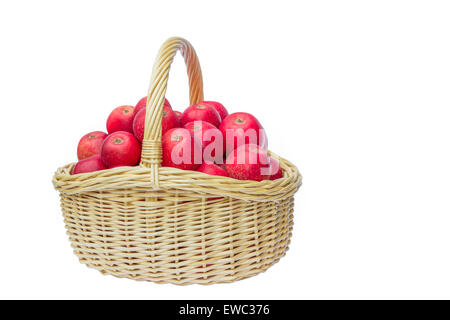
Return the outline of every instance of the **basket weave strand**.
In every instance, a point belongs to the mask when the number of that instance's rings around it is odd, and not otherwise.
[[[208,284],[236,281],[263,272],[285,255],[292,235],[294,196],[301,184],[302,177],[295,166],[284,158],[278,158],[283,171],[283,177],[274,181],[245,181],[160,166],[161,158],[161,119],[170,66],[177,51],[181,51],[186,63],[189,80],[191,104],[203,100],[203,86],[200,66],[194,50],[187,40],[171,37],[161,48],[154,65],[147,103],[146,123],[140,167],[121,167],[89,173],[70,175],[74,163],[58,168],[53,178],[53,184],[60,193],[62,211],[68,235],[75,253],[81,262],[106,274],[160,283],[191,284]]]

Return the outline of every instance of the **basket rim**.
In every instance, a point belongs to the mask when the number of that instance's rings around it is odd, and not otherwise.
[[[281,200],[293,195],[298,190],[302,183],[302,176],[295,165],[269,151],[270,156],[276,156],[283,171],[283,177],[276,180],[267,180],[259,181],[234,179],[230,177],[215,176],[195,171],[183,170],[170,167],[160,167],[159,171],[160,179],[158,188],[152,183],[150,177],[150,169],[143,166],[125,167],[120,167],[87,173],[72,175],[71,170],[75,163],[71,163],[57,169],[52,180],[55,189],[65,194],[78,194],[99,191],[110,191],[119,189],[138,188],[145,188],[151,190],[171,190],[179,192],[187,191],[197,193],[199,197],[218,196],[224,196],[242,200],[255,201],[272,201]]]

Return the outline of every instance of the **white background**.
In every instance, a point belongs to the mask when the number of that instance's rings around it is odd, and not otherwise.
[[[1,201],[0,244],[0,298],[82,298],[211,299],[450,298],[450,18],[450,7],[447,1],[50,1],[1,1],[0,6]],[[290,249],[284,258],[265,273],[237,283],[208,286],[190,286],[160,285],[105,276],[80,264],[71,249],[65,231],[57,193],[50,182],[57,167],[76,160],[76,145],[81,135],[93,130],[105,130],[106,115],[116,106],[135,103],[146,94],[153,62],[159,47],[166,38],[175,35],[187,38],[196,48],[203,70],[206,98],[223,102],[231,112],[248,111],[258,117],[268,132],[270,149],[295,163],[304,176],[304,183],[296,198],[295,225]],[[167,96],[176,110],[183,110],[188,104],[187,78],[182,60],[178,55],[173,67]]]

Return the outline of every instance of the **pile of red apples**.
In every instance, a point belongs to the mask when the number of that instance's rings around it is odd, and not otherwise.
[[[267,153],[267,136],[260,122],[252,114],[241,112],[229,114],[227,110],[221,103],[213,101],[205,101],[189,106],[183,113],[173,110],[167,98],[163,106],[162,127],[162,161],[161,166],[196,171],[211,175],[222,176],[242,180],[274,180],[282,177],[283,173],[278,161]],[[78,161],[73,168],[72,174],[80,174],[119,167],[140,165],[141,147],[144,136],[147,97],[143,97],[134,107],[128,105],[116,107],[108,117],[106,123],[107,133],[100,131],[94,131],[86,134],[79,140],[77,151]]]

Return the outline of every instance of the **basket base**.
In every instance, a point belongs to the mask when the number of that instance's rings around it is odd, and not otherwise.
[[[87,194],[68,195],[61,194],[62,210],[66,227],[74,252],[82,263],[103,273],[122,278],[159,283],[171,283],[180,285],[226,283],[244,279],[265,271],[283,257],[288,249],[292,233],[294,198],[290,197],[279,201],[255,202],[225,198],[210,199],[203,197],[188,201],[180,201],[176,199],[152,201],[142,198],[124,196],[119,198],[108,193],[91,192]]]
[[[192,285],[190,284],[208,285],[224,283],[230,283],[249,278],[264,272],[281,259],[285,255],[288,248],[286,248],[286,251],[278,258],[266,265],[248,270],[242,270],[233,275],[208,275],[208,271],[212,268],[204,268],[206,269],[203,273],[199,271],[197,277],[191,278],[181,276],[168,279],[165,274],[158,276],[158,274],[147,274],[125,273],[119,270],[111,268],[106,269],[96,264],[89,263],[79,258],[80,262],[90,268],[97,269],[102,275],[110,275],[119,278],[125,278],[138,281],[154,282],[160,284],[165,284],[169,283],[177,285]]]

